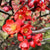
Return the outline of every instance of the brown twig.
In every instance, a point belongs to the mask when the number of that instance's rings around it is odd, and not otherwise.
[[[50,38],[46,38],[48,39],[43,39],[42,41],[50,40]]]
[[[39,19],[41,17],[45,17],[43,16],[47,17],[45,16],[50,15],[50,13],[48,14],[42,15],[36,18]]]
[[[44,33],[48,30],[50,30],[50,27],[46,27],[48,28],[43,28],[39,30],[33,31],[31,32],[34,33]]]
[[[1,9],[0,8],[0,12],[1,12],[7,15],[13,16],[14,15],[7,13],[9,12],[6,12]]]
[[[11,4],[12,0],[10,0],[9,3],[9,4],[12,8],[12,14],[14,14],[14,9],[13,11],[12,2]]]

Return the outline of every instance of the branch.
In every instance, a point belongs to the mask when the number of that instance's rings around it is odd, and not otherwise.
[[[32,31],[32,33],[44,33],[48,30],[50,30],[50,27],[46,27],[48,28],[43,28],[40,30]]]
[[[9,4],[12,8],[12,14],[14,14],[13,8],[11,2],[13,0],[10,0],[9,3]]]
[[[48,14],[47,14],[37,17],[37,19],[41,17],[45,17],[43,16],[47,17],[45,16],[50,15],[50,13]]]
[[[50,44],[50,42],[47,42],[47,40],[50,40],[50,38],[46,38],[42,40],[41,43],[42,44]]]
[[[43,39],[42,41],[50,40],[50,38],[46,38],[48,39]]]
[[[0,12],[1,12],[8,15],[12,16],[14,15],[12,15],[7,12],[6,12],[1,9],[0,8]]]
[[[3,0],[0,0],[0,6],[2,1]]]

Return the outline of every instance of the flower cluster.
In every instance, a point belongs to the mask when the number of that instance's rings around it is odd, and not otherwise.
[[[22,5],[26,2],[28,2],[28,4],[27,4],[29,8],[33,8],[34,11],[38,10],[39,11],[45,11],[45,9],[50,10],[50,8],[47,6],[50,5],[50,0],[27,0],[29,1],[25,0],[20,0],[20,3],[18,3]],[[12,9],[10,6],[5,6],[4,5],[3,10],[7,12]],[[15,9],[17,10],[17,8],[18,10],[17,5],[14,4],[14,2],[11,3],[15,5],[14,8]]]
[[[35,48],[36,45],[41,46],[41,43],[43,35],[40,33],[38,34],[37,34],[34,36],[29,35],[25,37],[27,38],[23,40],[23,38],[22,39],[23,41],[19,44],[19,47],[23,50],[28,50],[30,46],[34,48]],[[21,35],[20,38],[21,40]],[[29,42],[28,40],[29,38]],[[32,39],[32,40],[31,41],[31,39]]]
[[[2,29],[3,31],[9,33],[7,34],[12,35],[17,34],[17,37],[18,41],[22,42],[19,44],[19,47],[23,50],[28,50],[30,46],[33,47],[35,47],[35,45],[41,46],[41,43],[40,43],[42,39],[42,34],[41,33],[33,35],[32,36],[32,32],[31,28],[34,28],[31,24],[31,21],[35,20],[35,17],[32,18],[31,16],[32,12],[25,6],[17,12],[15,13],[14,20],[16,21],[14,21],[11,19],[6,20],[6,22],[3,26]],[[26,24],[23,22],[28,21],[28,23]],[[35,29],[35,30],[36,30],[37,29]]]
[[[34,11],[39,10],[37,11],[41,10],[39,11],[45,11],[45,9],[46,9],[50,10],[50,9],[47,5],[49,4],[50,1],[48,0],[28,0],[28,5],[31,9],[32,7]],[[25,3],[25,0],[20,0],[20,1],[22,4]],[[47,3],[48,3],[48,4],[47,4]]]
[[[50,9],[46,6],[46,2],[48,2],[49,3],[49,1],[48,0],[46,1],[46,0],[43,1],[42,0],[33,0],[32,2],[31,0],[28,0],[28,4],[25,5],[25,6],[22,7],[18,12],[14,13],[13,19],[12,18],[7,20],[6,20],[6,23],[2,26],[2,29],[3,31],[8,33],[8,35],[14,35],[14,34],[17,34],[17,39],[18,39],[18,41],[20,41],[19,48],[21,48],[22,50],[28,50],[31,45],[31,47],[35,48],[37,44],[37,46],[41,46],[41,42],[43,38],[43,34],[42,33],[38,33],[38,34],[32,33],[32,28],[33,30],[37,30],[37,27],[34,27],[32,24],[31,21],[33,21],[33,23],[36,21],[37,16],[40,16],[37,13],[36,16],[33,14],[33,17],[31,16],[32,15],[32,11],[29,8],[33,8],[34,11],[38,10],[37,11],[45,11],[45,9]],[[6,6],[3,8],[4,9],[4,11],[8,12],[10,10],[12,9],[10,6]],[[26,1],[25,0],[20,0],[20,3],[19,4],[23,5]],[[28,5],[29,6],[29,8],[26,5]],[[43,20],[41,18],[39,20]],[[29,21],[27,23],[24,22]],[[50,23],[50,20],[48,22]],[[13,20],[13,19],[15,19]]]

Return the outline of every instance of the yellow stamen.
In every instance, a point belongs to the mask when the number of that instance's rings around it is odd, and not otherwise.
[[[23,32],[26,33],[28,32],[28,29],[26,27]]]
[[[27,11],[26,13],[27,17],[29,14]]]
[[[11,27],[12,31],[16,30],[16,24],[12,24]]]
[[[19,15],[19,19],[23,19],[22,15]]]

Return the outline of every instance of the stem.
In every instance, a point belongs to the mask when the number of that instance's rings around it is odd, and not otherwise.
[[[48,28],[43,28],[40,30],[32,31],[32,33],[44,33],[48,30],[50,30],[50,27],[46,27]]]
[[[1,12],[7,15],[14,16],[10,14],[9,13],[4,11],[0,9],[0,13]]]
[[[12,14],[14,14],[13,8],[11,2],[13,0],[10,0],[9,3],[9,4],[12,8]]]
[[[50,15],[50,13],[48,14],[47,14],[37,17],[37,19],[41,17],[45,17],[43,16],[47,17],[45,16]]]
[[[0,6],[2,2],[2,1],[3,0],[0,0]]]
[[[50,40],[50,38],[46,38],[48,39],[43,39],[42,41]]]

